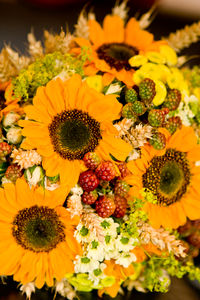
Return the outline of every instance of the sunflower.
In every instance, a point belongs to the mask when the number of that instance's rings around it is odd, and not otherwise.
[[[197,145],[197,138],[192,127],[183,127],[179,130],[178,130],[171,136],[166,134],[167,138],[167,144],[165,150],[156,151],[149,145],[145,145],[141,151],[141,158],[135,161],[128,162],[128,166],[132,173],[127,180],[132,186],[131,190],[131,194],[137,197],[141,197],[141,190],[144,189],[151,192],[156,198],[156,204],[145,202],[144,209],[147,213],[152,226],[156,227],[175,228],[185,223],[187,217],[192,220],[200,218],[200,193],[199,189],[200,177],[200,167],[195,164],[196,161],[200,160],[200,145]]]
[[[134,70],[129,63],[129,59],[139,53],[143,53],[147,51],[158,51],[161,42],[154,42],[153,35],[146,31],[141,29],[138,22],[132,17],[124,27],[124,22],[118,15],[107,15],[103,22],[103,29],[97,21],[93,20],[89,20],[88,24],[89,30],[89,40],[82,38],[76,38],[75,41],[81,47],[85,46],[89,49],[88,53],[91,53],[91,60],[86,68],[87,75],[93,75],[98,71],[104,72],[104,84],[108,85],[115,77],[129,86],[134,85],[132,77]]]
[[[131,146],[116,136],[118,131],[113,126],[112,121],[120,117],[120,113],[122,106],[116,99],[115,95],[104,95],[89,87],[86,82],[82,82],[81,77],[76,74],[68,80],[64,82],[59,79],[50,81],[46,87],[40,87],[37,91],[37,93],[33,100],[33,104],[25,107],[26,116],[31,120],[25,120],[19,121],[19,125],[24,127],[22,133],[26,138],[21,147],[27,149],[31,149],[36,148],[38,153],[43,156],[43,166],[46,171],[47,176],[53,176],[60,174],[61,183],[72,187],[77,183],[82,166],[82,159],[87,152],[96,152],[99,156],[105,160],[111,160],[110,153],[117,159],[121,161],[125,160],[131,150]]]
[[[0,187],[0,230],[1,234],[0,251],[0,263],[1,267],[0,274],[5,276],[10,275],[14,275],[14,280],[19,281],[23,284],[34,281],[37,287],[41,288],[46,282],[49,287],[54,285],[53,279],[61,280],[67,273],[74,273],[73,261],[76,255],[82,252],[80,246],[73,236],[74,232],[74,228],[78,222],[78,218],[71,219],[69,212],[62,205],[65,199],[60,189],[52,191],[45,191],[41,188],[32,191],[23,179],[18,179],[15,185],[11,183],[4,184],[4,189]]]

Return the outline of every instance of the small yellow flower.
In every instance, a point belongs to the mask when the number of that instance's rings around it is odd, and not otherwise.
[[[155,96],[153,99],[153,103],[156,107],[157,106],[161,105],[164,101],[166,97],[167,93],[167,91],[165,85],[162,81],[158,80],[153,81],[155,82],[156,95]]]
[[[160,45],[160,54],[164,57],[165,57],[167,65],[172,66],[176,65],[177,63],[177,56],[175,51],[170,47],[166,45],[162,45],[161,47]]]
[[[157,64],[165,64],[166,60],[165,56],[158,52],[154,51],[149,51],[151,52],[147,52],[146,55],[149,61],[150,61]]]
[[[147,63],[148,60],[146,56],[142,55],[136,55],[132,57],[129,59],[129,64],[133,67],[139,67]]]
[[[102,92],[103,88],[103,84],[102,77],[101,75],[93,75],[95,76],[90,76],[86,78],[86,83],[87,81],[88,86],[94,89],[98,92]]]
[[[185,80],[184,79],[183,75],[179,69],[177,68],[170,68],[171,72],[167,77],[167,83],[171,89],[179,89],[181,91],[188,91],[188,86]]]

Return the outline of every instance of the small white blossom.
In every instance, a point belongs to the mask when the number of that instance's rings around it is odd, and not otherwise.
[[[76,184],[71,190],[72,194],[74,194],[80,196],[83,194],[83,190],[80,186]]]
[[[68,298],[66,299],[72,300],[77,297],[76,293],[72,286],[71,286],[66,278],[64,278],[60,281],[55,283],[55,287],[56,293],[58,293],[62,296]]]
[[[129,266],[131,263],[136,261],[137,259],[137,257],[132,253],[122,253],[120,255],[119,253],[119,257],[116,260],[116,264],[122,265],[122,266],[126,268],[129,267]]]
[[[137,239],[134,239],[130,237],[130,238],[124,236],[120,234],[116,240],[115,242],[116,246],[116,249],[117,247],[118,251],[122,251],[127,252],[131,250],[135,247],[134,245],[137,241]]]
[[[76,260],[74,262],[74,267],[75,273],[83,273],[92,272],[94,270],[99,268],[100,264],[99,262],[93,259],[86,257],[88,256],[83,257],[79,256],[76,256]]]
[[[105,278],[106,277],[103,271],[106,267],[106,264],[102,263],[101,263],[98,269],[96,269],[89,273],[89,274],[88,278],[93,281],[94,286],[95,285],[98,285],[101,279]]]
[[[92,242],[88,244],[87,249],[87,256],[90,258],[95,259],[93,260],[103,261],[105,256],[104,245],[98,241],[97,240],[93,240]]]
[[[95,235],[87,228],[83,225],[85,224],[79,223],[74,234],[75,237],[79,243],[89,243],[95,239]]]

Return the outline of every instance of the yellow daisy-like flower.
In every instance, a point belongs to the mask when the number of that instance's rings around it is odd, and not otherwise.
[[[117,131],[113,125],[112,121],[119,118],[122,106],[116,99],[116,95],[104,95],[89,87],[86,82],[82,82],[81,77],[76,74],[67,81],[64,82],[59,79],[50,81],[47,86],[38,88],[36,95],[33,100],[33,105],[25,107],[26,116],[31,120],[24,120],[19,122],[20,126],[24,127],[22,133],[26,138],[21,147],[27,149],[31,149],[36,148],[38,153],[43,156],[43,166],[46,171],[47,176],[53,176],[60,174],[61,183],[72,187],[77,183],[82,165],[82,159],[86,152],[95,151],[99,156],[105,160],[111,160],[110,154],[120,161],[124,161],[131,150],[131,146],[119,138],[117,138]]]
[[[1,234],[0,249],[0,274],[5,276],[9,275],[13,275],[15,281],[19,281],[23,284],[34,281],[36,286],[40,289],[45,283],[49,286],[53,286],[55,279],[60,280],[64,277],[66,273],[74,273],[74,268],[73,261],[76,255],[82,253],[81,247],[74,237],[75,226],[79,223],[79,218],[75,218],[71,219],[70,213],[65,208],[61,206],[65,200],[64,193],[59,189],[52,191],[45,191],[41,188],[34,190],[29,188],[28,184],[22,179],[18,179],[16,185],[9,183],[4,185],[4,188],[0,188],[0,230]]]
[[[197,138],[192,127],[182,127],[182,129],[178,130],[171,136],[166,132],[167,140],[166,149],[158,151],[149,145],[145,145],[141,151],[141,158],[135,161],[129,162],[128,166],[132,173],[127,180],[133,187],[131,189],[131,194],[141,198],[141,191],[144,188],[152,192],[157,197],[157,203],[155,204],[148,202],[144,204],[144,209],[147,213],[152,226],[156,227],[175,228],[185,223],[187,217],[192,220],[200,218],[200,194],[199,190],[200,174],[200,166],[196,166],[195,162],[200,160],[200,145],[197,145]]]
[[[89,30],[89,40],[82,38],[76,38],[75,40],[79,46],[85,46],[89,48],[88,53],[91,54],[91,59],[87,66],[86,71],[89,75],[94,74],[99,71],[104,72],[104,84],[108,85],[115,77],[130,86],[134,84],[132,77],[134,70],[129,63],[129,59],[139,53],[143,53],[147,51],[157,51],[160,45],[165,44],[163,41],[155,42],[153,35],[146,31],[141,29],[139,23],[133,18],[130,19],[126,25],[125,25],[123,20],[117,15],[107,15],[103,22],[102,28],[96,20],[89,20],[88,24]]]

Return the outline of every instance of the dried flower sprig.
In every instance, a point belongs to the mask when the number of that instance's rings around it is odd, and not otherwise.
[[[116,3],[113,9],[112,8],[112,13],[113,15],[117,15],[120,16],[121,19],[125,21],[126,21],[127,17],[128,19],[128,15],[129,7],[128,9],[127,4],[128,0],[124,0],[120,5],[118,0],[117,2],[116,0]]]
[[[196,22],[189,26],[188,25],[183,28],[184,29],[178,30],[174,33],[170,33],[170,35],[166,38],[164,38],[172,48],[178,53],[185,48],[189,47],[190,45],[199,41],[200,37],[200,21],[198,22]]]
[[[84,9],[80,14],[78,20],[77,24],[75,26],[74,36],[83,38],[87,39],[89,38],[89,34],[88,21],[94,19],[95,19],[95,14],[91,12],[90,11],[87,16],[87,14]]]
[[[170,253],[171,251],[175,256],[180,257],[186,257],[185,248],[180,240],[177,240],[175,236],[168,231],[163,228],[156,229],[151,226],[147,223],[142,222],[139,224],[140,238],[142,243],[147,244],[151,242],[161,250],[166,250]]]
[[[68,32],[65,33],[63,29],[62,28],[60,34],[51,34],[49,31],[45,30],[44,32],[45,42],[44,40],[45,48],[45,52],[48,53],[52,53],[58,51],[64,54],[68,52],[70,48],[70,44],[73,36]]]
[[[18,52],[14,51],[10,46],[5,46],[2,50],[0,54],[0,82],[5,82],[11,79],[12,77],[17,76],[22,69],[27,67],[30,62],[30,58],[29,58],[25,56],[20,56]]]

